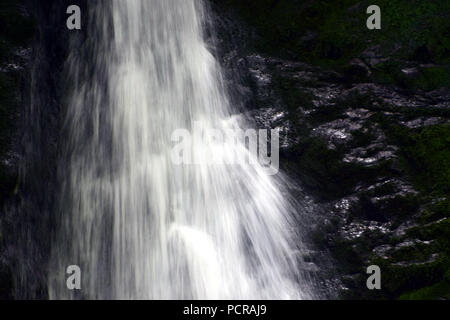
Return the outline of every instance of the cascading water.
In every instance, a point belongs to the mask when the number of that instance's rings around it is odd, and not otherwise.
[[[283,188],[282,175],[270,176],[260,167],[242,162],[238,165],[184,164],[175,164],[171,156],[173,147],[172,134],[178,129],[194,130],[194,126],[224,130],[237,125],[222,84],[220,68],[205,44],[202,29],[209,16],[200,0],[112,0],[91,2],[90,23],[87,32],[88,38],[81,48],[74,48],[68,62],[69,77],[73,84],[66,124],[68,132],[60,209],[61,221],[59,233],[53,244],[49,283],[50,298],[127,299],[312,299],[311,287],[301,276],[301,248],[290,219],[293,207]],[[198,159],[214,153],[225,157],[246,155],[247,151],[243,144],[193,143],[189,151]],[[65,272],[68,265],[79,265],[82,271],[82,290],[75,293],[67,289]]]

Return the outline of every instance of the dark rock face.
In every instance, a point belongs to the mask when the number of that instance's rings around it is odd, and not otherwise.
[[[444,84],[422,89],[415,85],[431,65],[424,65],[422,61],[396,60],[398,71],[396,83],[379,82],[380,70],[376,67],[393,60],[398,47],[394,44],[389,51],[375,44],[367,45],[360,55],[332,67],[302,62],[294,59],[282,58],[283,52],[268,53],[252,45],[257,37],[264,38],[265,34],[255,35],[255,28],[238,14],[235,5],[215,2],[219,41],[223,50],[218,53],[224,68],[229,74],[236,73],[241,76],[228,76],[229,87],[234,96],[246,96],[235,100],[246,101],[244,111],[260,127],[282,128],[282,167],[314,198],[316,223],[311,229],[312,239],[316,252],[328,252],[333,260],[331,264],[317,254],[311,256],[311,261],[318,266],[316,275],[328,289],[324,290],[324,297],[355,299],[430,298],[449,298],[448,213],[448,188],[450,184],[448,172],[450,113],[449,87]],[[373,264],[380,265],[383,279],[382,290],[369,291],[366,286],[366,268]],[[437,187],[435,181],[440,174],[444,176]],[[425,186],[421,181],[421,176],[430,182]],[[303,37],[314,37],[313,33],[305,33]],[[237,81],[240,90],[233,89]],[[428,225],[422,220],[429,216]],[[387,68],[388,74],[397,72]],[[434,162],[439,168],[432,168]]]
[[[51,235],[56,226],[55,207],[57,200],[55,196],[57,187],[58,159],[61,132],[64,115],[63,100],[65,85],[62,75],[67,54],[69,41],[69,32],[66,27],[66,8],[71,4],[78,4],[84,9],[85,1],[48,1],[26,0],[8,6],[9,10],[17,10],[26,17],[32,16],[34,40],[26,42],[25,47],[19,47],[24,63],[16,65],[21,71],[22,84],[15,95],[21,99],[15,108],[17,114],[13,148],[15,156],[12,164],[17,176],[14,190],[10,193],[0,216],[2,241],[0,249],[0,260],[8,267],[0,268],[0,274],[4,269],[9,270],[8,277],[1,275],[0,281],[6,281],[9,286],[0,286],[7,289],[5,295],[10,298],[25,299],[39,299],[47,297],[46,280],[46,272],[50,251]],[[19,28],[20,21],[12,20],[12,28]],[[81,32],[71,38],[83,37]]]
[[[8,258],[9,245],[8,238],[10,231],[5,207],[6,203],[14,197],[17,192],[20,166],[20,146],[22,125],[20,121],[24,112],[23,106],[27,104],[28,100],[25,93],[29,91],[29,84],[27,80],[31,64],[31,53],[30,44],[33,33],[33,22],[27,9],[23,3],[12,1],[1,1],[0,6],[0,23],[1,27],[0,34],[0,299],[11,299],[13,295],[13,268]]]

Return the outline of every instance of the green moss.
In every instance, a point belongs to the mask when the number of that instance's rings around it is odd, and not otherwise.
[[[450,72],[450,67],[447,65],[418,68],[417,72],[412,75],[406,75],[401,70],[403,65],[398,61],[393,60],[375,65],[373,69],[373,80],[378,83],[383,84],[396,84],[412,92],[414,92],[420,89],[428,91],[450,86],[450,78],[448,75]]]
[[[429,223],[443,218],[448,217],[450,210],[450,200],[446,199],[438,202],[432,205],[427,206],[427,208],[423,210],[419,219],[419,222],[423,224]]]
[[[436,253],[437,249],[435,243],[429,244],[417,244],[400,248],[396,250],[390,254],[390,261],[396,263],[394,262],[421,261],[427,261],[431,257],[433,253]]]
[[[450,29],[449,20],[450,4],[447,0],[429,1],[413,0],[409,1],[397,0],[379,0],[376,4],[380,6],[382,14],[382,30],[367,30],[366,25],[367,14],[366,9],[371,3],[367,1],[349,0],[321,0],[311,1],[289,0],[224,0],[225,4],[235,9],[250,25],[254,26],[260,35],[259,40],[256,44],[258,50],[308,61],[313,61],[327,65],[341,63],[361,53],[369,45],[380,45],[385,57],[389,55],[396,49],[395,55],[406,59],[431,60],[442,63],[448,62],[448,55],[450,48]],[[308,32],[314,36],[304,38]],[[217,3],[219,0],[210,0]]]
[[[450,191],[450,124],[436,125],[424,127],[417,129],[410,129],[404,126],[395,124],[384,119],[382,115],[377,119],[387,133],[389,142],[398,146],[399,166],[409,175],[411,180],[416,188],[421,191],[423,196],[434,197],[440,197],[448,195]],[[421,114],[420,109],[412,116],[415,117]]]
[[[342,239],[337,239],[331,246],[331,252],[334,258],[341,262],[337,268],[344,270],[349,273],[356,273],[360,272],[361,265],[364,265],[360,252],[367,249],[367,244],[364,240],[356,241],[349,241]]]
[[[443,282],[450,273],[450,210],[448,197],[449,187],[449,150],[450,129],[448,124],[412,129],[397,124],[391,116],[385,116],[384,111],[399,113],[406,119],[415,119],[420,116],[436,116],[447,117],[445,111],[429,108],[419,108],[412,110],[405,110],[383,104],[366,104],[368,109],[376,112],[363,127],[369,128],[370,124],[377,125],[386,132],[388,143],[399,147],[398,158],[395,168],[401,176],[407,175],[418,191],[419,195],[400,196],[373,203],[372,198],[392,194],[392,187],[386,185],[361,194],[359,207],[353,206],[352,217],[364,215],[363,219],[394,221],[393,227],[416,213],[419,207],[423,207],[419,220],[420,226],[409,229],[404,236],[391,239],[387,242],[394,246],[406,240],[415,239],[432,242],[428,244],[418,244],[389,251],[386,259],[375,258],[369,263],[379,265],[382,271],[382,290],[378,292],[363,292],[359,289],[365,287],[365,278],[363,273],[354,288],[358,295],[349,298],[385,299],[404,298],[416,299],[423,298],[440,298],[448,296],[448,285]],[[364,138],[365,132],[361,132],[356,145],[367,143]],[[441,199],[431,204],[431,199]],[[358,104],[365,102],[354,102]]]
[[[450,66],[432,66],[434,67],[419,68],[417,75],[410,77],[407,76],[398,72],[397,71],[396,83],[413,92],[417,91],[417,89],[427,90],[425,91],[433,90],[450,86],[450,77],[448,76],[450,72]]]
[[[392,264],[391,260],[381,259],[376,259],[371,261],[370,264],[378,265],[380,267],[382,274],[382,291],[378,294],[382,297],[393,299],[398,298],[406,293],[422,289],[439,283],[444,280],[446,272],[448,272],[449,266],[449,259],[445,256],[439,256],[436,260],[426,263],[413,263],[404,265],[398,264]]]
[[[448,1],[424,1],[414,0],[406,2],[404,1],[397,1],[381,0],[376,3],[382,8],[383,20],[383,32],[378,36],[384,40],[392,40],[399,41],[404,46],[403,50],[410,52],[415,49],[425,46],[440,46],[435,50],[449,49],[445,40],[449,25],[447,20],[450,7]]]
[[[301,107],[307,109],[311,109],[313,106],[312,100],[314,96],[309,92],[303,89],[301,85],[299,85],[299,80],[288,77],[284,77],[280,74],[276,74],[272,80],[272,84],[275,91],[282,97],[283,101],[286,106],[288,111],[292,113],[296,113],[297,109]]]
[[[433,67],[422,69],[422,78],[418,85],[421,89],[429,90],[442,87],[450,87],[450,76],[449,78],[450,70],[450,66],[445,66],[443,67]]]
[[[411,131],[409,136],[402,137],[409,143],[402,144],[401,155],[403,156],[404,164],[412,177],[412,180],[418,188],[424,192],[430,193],[437,196],[444,196],[450,194],[450,124],[426,127],[421,129],[417,132]]]
[[[430,286],[411,292],[403,294],[398,298],[401,300],[432,300],[441,299],[450,300],[450,283],[446,282],[441,282],[434,285]]]
[[[413,228],[407,231],[407,236],[424,240],[433,240],[433,245],[428,248],[428,253],[434,252],[438,254],[439,258],[435,262],[421,265],[411,269],[405,268],[410,274],[411,281],[407,281],[398,292],[401,294],[400,298],[405,299],[434,299],[450,296],[450,217],[446,219],[423,226]],[[418,281],[418,284],[413,283],[412,280]]]
[[[446,247],[445,245],[450,243],[450,216],[449,218],[445,218],[429,224],[422,226],[412,228],[408,231],[408,235],[413,236],[411,237],[416,237],[422,240],[428,240],[437,239],[441,241],[441,246],[445,251],[449,251],[450,247]]]

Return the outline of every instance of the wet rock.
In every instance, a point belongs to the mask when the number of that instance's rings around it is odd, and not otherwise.
[[[439,254],[437,253],[433,254],[432,255],[427,261],[421,261],[405,262],[405,261],[393,263],[393,266],[408,267],[415,266],[419,266],[423,265],[430,264],[437,261]]]
[[[420,73],[419,69],[417,67],[413,67],[411,68],[407,68],[401,69],[401,72],[405,75],[411,77],[418,76]]]
[[[449,122],[449,119],[444,118],[440,117],[421,117],[416,119],[407,121],[402,121],[398,122],[400,123],[411,129],[419,128],[421,127],[447,123]]]
[[[344,69],[343,74],[347,82],[352,83],[364,82],[368,80],[372,73],[371,69],[365,64],[363,60],[357,58],[351,60],[348,66]]]

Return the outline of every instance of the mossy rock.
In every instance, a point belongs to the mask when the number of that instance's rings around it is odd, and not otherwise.
[[[450,210],[450,199],[444,199],[446,200],[438,201],[438,202],[428,206],[427,208],[422,211],[419,220],[420,223],[424,224],[432,222],[449,216]]]
[[[350,0],[323,0],[311,1],[289,0],[262,0],[258,1],[246,0],[210,0],[214,3],[220,3],[234,9],[249,25],[253,26],[259,35],[256,45],[258,50],[272,54],[327,65],[338,65],[360,54],[369,45],[379,45],[384,56],[390,55],[403,59],[415,59],[423,62],[448,63],[450,47],[450,27],[449,20],[450,4],[447,0],[427,1],[379,0],[376,4],[381,7],[382,19],[382,30],[367,30],[366,25],[367,15],[366,10],[369,5],[374,4],[368,1]],[[308,33],[313,36],[305,37]]]
[[[288,169],[299,175],[303,185],[319,198],[319,200],[331,200],[341,198],[353,192],[354,187],[361,181],[369,183],[374,182],[381,175],[387,175],[392,174],[389,161],[380,162],[377,166],[367,167],[357,164],[342,162],[342,150],[337,150],[329,149],[327,145],[323,139],[319,137],[305,137],[297,144],[291,147],[289,151],[285,152],[284,156],[289,162]]]
[[[450,282],[440,282],[440,283],[407,293],[402,294],[399,298],[401,300],[439,300],[443,299],[446,300],[450,300]]]
[[[431,194],[435,196],[445,196],[450,194],[450,124],[439,125],[424,127],[416,130],[396,125],[389,128],[388,133],[393,141],[400,146],[399,154],[403,168],[407,171],[412,181],[419,190],[426,194]]]
[[[406,293],[432,286],[443,281],[444,276],[449,269],[449,261],[447,256],[443,255],[431,262],[425,263],[397,264],[393,264],[390,260],[380,259],[371,260],[371,263],[380,267],[382,274],[382,289],[380,293],[383,296],[391,299],[398,298]]]

